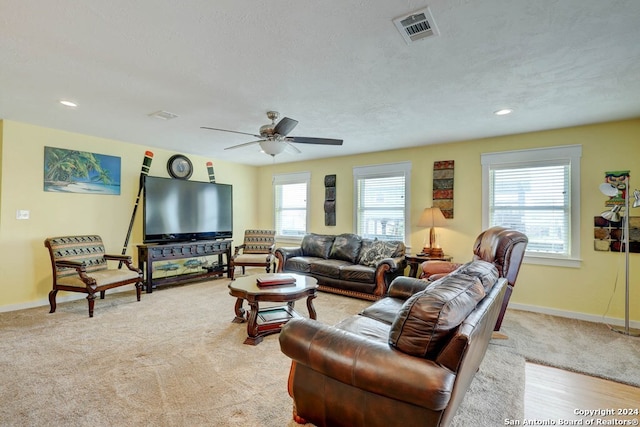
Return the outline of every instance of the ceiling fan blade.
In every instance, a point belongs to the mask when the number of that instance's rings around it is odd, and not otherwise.
[[[216,128],[210,127],[201,127],[201,129],[213,130],[239,134],[253,136],[259,138],[261,138],[261,135],[258,135],[244,132],[229,130]]]
[[[257,144],[265,140],[262,139],[260,140],[258,140],[245,143],[232,146],[224,148],[227,150],[239,148],[247,146],[254,144]]]
[[[295,154],[300,154],[302,153],[299,149],[289,142],[287,140],[287,148],[289,148],[295,152],[297,153]]]
[[[286,139],[290,142],[301,143],[313,144],[330,145],[342,145],[344,140],[338,139],[321,138],[303,137],[289,137]]]
[[[299,121],[286,117],[282,118],[276,125],[274,129],[274,133],[284,136],[288,135],[297,125]]]

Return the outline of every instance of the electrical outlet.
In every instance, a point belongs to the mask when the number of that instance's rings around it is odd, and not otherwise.
[[[16,213],[16,219],[21,220],[28,220],[30,217],[30,211],[28,210],[17,210]]]

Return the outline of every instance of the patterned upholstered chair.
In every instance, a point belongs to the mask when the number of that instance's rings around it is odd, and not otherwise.
[[[106,255],[101,237],[96,235],[81,235],[79,236],[68,236],[52,237],[45,239],[44,244],[48,248],[51,260],[53,275],[53,287],[49,294],[50,313],[54,313],[56,309],[56,296],[58,291],[82,292],[88,294],[89,317],[93,317],[95,293],[100,292],[100,299],[104,299],[105,290],[129,284],[135,284],[137,301],[140,301],[142,285],[142,271],[132,265],[131,256],[117,255]],[[127,269],[109,268],[107,261],[118,261],[125,265]]]
[[[267,273],[270,273],[272,266],[275,273],[275,258],[273,254],[275,247],[275,230],[246,230],[244,236],[243,244],[235,247],[234,255],[232,256],[229,267],[232,281],[235,276],[235,267],[239,266],[242,267],[242,274],[245,274],[245,267],[250,266],[265,267]]]

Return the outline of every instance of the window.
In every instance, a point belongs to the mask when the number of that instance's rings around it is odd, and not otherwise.
[[[274,217],[276,236],[281,237],[289,237],[300,238],[307,234],[308,212],[308,194],[310,179],[310,173],[304,172],[291,174],[275,175],[273,178],[274,198],[275,196],[274,204],[275,210]]]
[[[534,263],[578,267],[580,259],[580,198],[580,167],[581,145],[567,146],[527,150],[482,154],[483,204],[483,228],[494,226],[503,226],[513,228],[526,234],[529,240],[525,257],[526,262]]]
[[[355,233],[366,238],[376,238],[386,240],[399,240],[407,243],[407,224],[409,224],[409,204],[411,163],[406,162],[393,164],[358,167],[353,168],[354,182],[354,215]]]

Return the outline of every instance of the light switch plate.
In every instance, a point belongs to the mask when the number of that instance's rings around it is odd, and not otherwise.
[[[16,213],[16,219],[21,220],[28,220],[30,217],[30,211],[28,210],[17,210]]]

